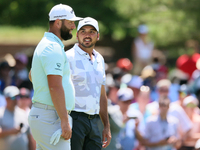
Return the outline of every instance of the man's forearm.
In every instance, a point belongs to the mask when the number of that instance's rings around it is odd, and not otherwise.
[[[100,100],[100,110],[99,114],[101,119],[105,129],[105,127],[111,128],[110,127],[109,120],[107,106],[107,99],[106,95],[101,95]]]
[[[154,143],[148,143],[148,146],[151,147],[159,146],[163,146],[168,144],[167,141],[168,140],[161,140],[161,141]]]
[[[57,76],[51,75],[49,76],[48,77],[48,81],[50,94],[52,99],[52,101],[57,112],[59,117],[60,117],[61,120],[68,121],[68,115],[65,102],[65,97],[64,90],[62,84],[62,78],[61,76]]]
[[[50,90],[52,101],[57,112],[59,117],[60,117],[61,120],[69,118],[68,117],[68,113],[66,108],[65,99],[63,87],[50,87]]]
[[[1,130],[0,133],[0,138],[3,138],[10,135],[16,134],[20,132],[20,130],[18,129],[12,128],[14,129],[5,130]]]

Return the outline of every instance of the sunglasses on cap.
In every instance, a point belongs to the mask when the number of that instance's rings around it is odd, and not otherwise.
[[[27,95],[20,95],[20,98],[29,98],[29,96]]]
[[[18,100],[20,98],[18,94],[17,96],[10,97],[11,100]]]

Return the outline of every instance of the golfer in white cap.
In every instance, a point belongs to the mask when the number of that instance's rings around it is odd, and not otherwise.
[[[74,45],[74,47],[66,52],[67,57],[69,61],[72,75],[72,81],[74,85],[75,89],[75,109],[71,113],[73,120],[73,124],[71,144],[71,150],[101,150],[102,146],[105,148],[109,145],[111,139],[110,126],[108,117],[107,106],[107,99],[105,89],[105,83],[106,79],[105,74],[105,66],[103,57],[94,49],[96,43],[99,39],[99,29],[98,22],[94,19],[90,17],[87,17],[79,22],[77,29],[77,35],[78,43]],[[103,133],[100,132],[97,124],[101,117],[104,126]],[[102,139],[100,138],[102,134]]]
[[[34,52],[32,63],[31,71],[29,77],[33,84],[34,94],[32,101],[33,103],[28,119],[33,136],[36,141],[37,145],[37,150],[70,150],[70,140],[72,132],[70,125],[72,124],[72,120],[68,113],[74,108],[75,102],[75,93],[71,78],[69,63],[65,54],[64,47],[62,40],[67,40],[72,38],[71,31],[76,28],[74,21],[80,20],[81,18],[75,16],[73,9],[69,5],[59,4],[54,6],[51,10],[49,14],[49,31],[44,34],[44,36],[37,46]],[[60,136],[54,136],[55,134]]]

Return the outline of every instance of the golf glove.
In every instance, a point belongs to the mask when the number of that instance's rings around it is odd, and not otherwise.
[[[55,132],[54,133],[51,137],[50,142],[50,144],[56,145],[59,141],[62,133],[62,129],[59,129]]]

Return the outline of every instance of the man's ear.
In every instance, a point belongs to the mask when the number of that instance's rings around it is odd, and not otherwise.
[[[55,25],[59,28],[61,28],[62,24],[62,21],[60,19],[56,19],[55,21]]]
[[[76,34],[76,38],[78,41],[78,30]]]

